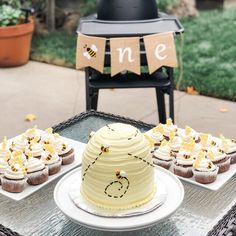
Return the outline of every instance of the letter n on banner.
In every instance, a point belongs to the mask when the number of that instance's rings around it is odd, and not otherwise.
[[[151,74],[155,71],[162,66],[177,67],[177,62],[176,51],[173,33],[171,32],[167,32],[169,33],[163,33],[147,36],[144,37],[144,41],[149,70],[150,75]]]
[[[78,34],[77,45],[76,64],[76,68],[79,69],[90,66],[91,67],[102,73],[103,73],[104,66],[105,48],[106,42],[106,38],[102,38],[86,36],[82,34]]]
[[[138,37],[133,37],[129,38],[111,38],[110,40],[111,54],[111,76],[113,76],[125,70],[128,70],[137,74],[140,74],[140,38]]]

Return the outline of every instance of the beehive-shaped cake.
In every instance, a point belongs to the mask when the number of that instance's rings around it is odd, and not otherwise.
[[[81,192],[84,198],[93,204],[99,207],[116,210],[133,208],[141,205],[151,200],[156,190],[154,180],[154,169],[152,160],[152,156],[150,152],[150,144],[143,134],[136,128],[130,125],[116,123],[114,124],[106,125],[91,136],[83,154],[82,169],[82,177]]]

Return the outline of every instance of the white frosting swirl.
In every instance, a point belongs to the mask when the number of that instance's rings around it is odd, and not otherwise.
[[[173,125],[164,124],[166,125],[163,125],[164,132],[163,133],[164,136],[169,137],[171,132],[176,132],[178,130],[176,125],[171,124]]]
[[[226,153],[221,151],[223,150],[221,149],[220,148],[216,146],[217,147],[212,147],[208,150],[207,157],[208,158],[212,160],[214,162],[222,160],[226,157]],[[212,152],[214,156],[215,157],[210,157],[209,151],[210,152]]]
[[[176,160],[177,164],[184,165],[192,165],[194,161],[194,158],[192,154],[191,156],[191,153],[187,151],[181,150],[181,152],[180,150],[178,154],[177,152]]]
[[[45,166],[43,162],[41,162],[43,161],[36,158],[32,158],[34,157],[31,158],[30,157],[25,165],[26,169],[27,169],[27,173],[30,173],[42,170],[46,167]]]
[[[164,139],[163,135],[159,132],[152,132],[151,137],[151,138],[154,140],[155,144],[160,144],[163,139]]]
[[[173,157],[171,155],[171,149],[169,145],[163,145],[165,146],[161,146],[156,150],[154,151],[153,155],[157,158],[161,160],[169,161],[173,159]]]
[[[61,138],[58,138],[56,143],[55,144],[56,151],[57,151],[59,155],[62,155],[68,153],[70,151],[71,151],[72,148],[71,145]]]
[[[43,151],[41,155],[41,159],[44,164],[46,165],[50,165],[55,163],[59,161],[60,159],[60,158],[57,153],[53,154],[51,154],[51,153],[47,151]]]
[[[32,143],[26,147],[25,154],[28,155],[30,151],[32,153],[33,157],[40,157],[42,152],[43,152],[43,148],[41,144],[39,143]]]
[[[41,137],[41,136],[38,130],[34,128],[32,129],[25,130],[27,131],[23,134],[24,138],[28,141],[32,141],[35,137],[37,140],[38,141],[39,141]]]
[[[22,163],[26,163],[27,159],[25,155],[24,154],[23,152],[22,154],[17,156],[17,158],[19,158]],[[15,152],[16,151],[14,151],[11,156],[9,162],[9,164],[12,164],[14,162],[15,156],[14,158]]]
[[[11,146],[12,150],[16,151],[19,150],[24,151],[27,145],[28,145],[28,141],[26,139],[25,140],[23,136],[20,136],[15,139],[13,141]]]
[[[41,138],[41,142],[45,144],[54,144],[55,140],[56,141],[55,137],[53,133],[44,133]]]
[[[0,174],[3,174],[8,166],[8,163],[2,158],[0,158]]]
[[[9,179],[15,180],[19,180],[24,178],[25,176],[23,169],[18,165],[14,165],[12,168],[12,166],[8,166],[5,171],[4,174],[5,177]]]
[[[6,149],[0,149],[0,160],[2,158],[9,157],[9,159],[11,154],[10,150]]]
[[[172,141],[170,141],[170,146],[173,151],[179,151],[180,147],[181,147],[182,139],[179,137],[177,136],[176,135]]]
[[[196,160],[193,165],[196,170],[204,172],[210,172],[215,170],[216,168],[216,167],[212,162],[211,160],[204,158],[200,160]]]
[[[228,149],[226,153],[229,154],[236,152],[236,141],[233,141],[229,139],[227,139],[227,141]]]

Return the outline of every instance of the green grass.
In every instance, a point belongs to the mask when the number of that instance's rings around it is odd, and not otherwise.
[[[183,67],[183,75],[180,81],[178,81],[180,71],[179,67],[175,72],[176,82],[181,90],[186,90],[186,87],[191,86],[195,87],[200,94],[236,101],[236,38],[235,34],[236,24],[236,8],[223,11],[210,11],[202,12],[198,18],[187,18],[181,20],[185,28],[184,39],[184,46],[182,55]],[[76,34],[69,35],[62,32],[57,32],[46,36],[34,36],[33,40],[31,57],[32,59],[69,67],[75,67],[76,38]],[[178,56],[180,53],[181,37],[177,36],[176,41]]]

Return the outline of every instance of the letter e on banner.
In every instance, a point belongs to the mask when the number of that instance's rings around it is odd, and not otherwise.
[[[111,54],[111,76],[113,76],[123,71],[128,70],[137,74],[140,74],[140,39],[137,37],[133,37],[129,38],[111,38],[110,40]]]
[[[175,44],[173,34],[172,32],[167,32],[169,33],[164,33],[147,36],[144,37],[144,41],[147,59],[148,62],[149,72],[151,74],[157,70],[159,68],[163,66],[173,67],[177,67],[177,60]]]

